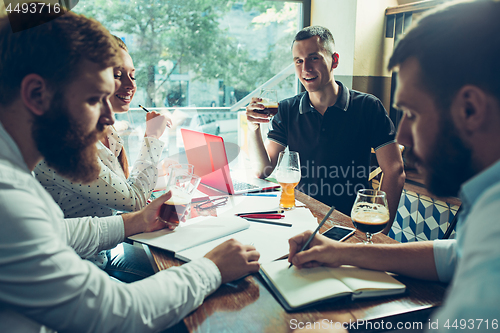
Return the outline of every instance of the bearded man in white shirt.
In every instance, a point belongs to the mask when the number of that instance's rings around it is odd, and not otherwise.
[[[118,46],[109,33],[97,22],[69,12],[61,16],[48,13],[46,6],[41,13],[10,13],[10,18],[0,18],[0,216],[0,332],[37,332],[47,330],[78,332],[96,331],[103,332],[155,332],[173,325],[202,303],[204,298],[224,283],[259,270],[258,253],[254,248],[231,240],[214,249],[203,258],[156,274],[149,278],[130,284],[116,283],[94,265],[81,259],[114,246],[135,233],[160,229],[166,226],[156,219],[161,205],[170,195],[165,195],[138,212],[105,218],[64,219],[60,209],[30,172],[43,157],[59,173],[75,181],[89,181],[97,178],[96,143],[106,126],[114,123],[109,98],[115,91],[113,67],[117,65]]]

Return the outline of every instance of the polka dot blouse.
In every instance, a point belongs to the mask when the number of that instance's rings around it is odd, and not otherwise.
[[[163,142],[154,138],[145,137],[139,154],[130,172],[130,177],[126,179],[117,157],[123,148],[123,141],[113,128],[108,137],[110,148],[108,149],[102,142],[98,141],[98,158],[101,169],[99,176],[93,183],[86,185],[72,182],[60,176],[43,161],[36,166],[34,172],[37,179],[51,195],[63,211],[66,218],[89,216],[95,216],[100,217],[114,215],[118,211],[136,211],[145,206],[156,184],[157,176],[157,165],[163,149]]]

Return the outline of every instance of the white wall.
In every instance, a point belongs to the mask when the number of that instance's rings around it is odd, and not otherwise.
[[[312,0],[311,5],[311,25],[319,25],[328,28],[332,33],[334,37],[336,46],[336,50],[339,54],[339,66],[335,71],[335,75],[339,75],[352,76],[354,67],[355,42],[356,22],[356,9],[358,0]]]
[[[385,38],[385,8],[398,5],[396,0],[357,0],[357,8],[355,46],[354,68],[353,72],[355,76],[390,76],[390,72],[386,70],[388,61],[393,49],[394,41],[392,38]]]
[[[389,72],[385,69],[393,47],[393,39],[385,39],[385,9],[410,0],[312,0],[311,7],[311,24],[324,26],[331,30],[335,38],[337,50],[340,56],[340,63],[338,68],[335,72],[336,75],[357,76],[390,76]]]

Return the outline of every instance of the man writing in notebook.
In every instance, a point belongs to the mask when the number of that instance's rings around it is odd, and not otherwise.
[[[336,266],[344,264],[393,272],[417,278],[451,282],[444,304],[431,321],[440,323],[435,330],[446,332],[454,329],[453,323],[467,322],[469,331],[488,331],[500,318],[500,245],[500,226],[498,215],[500,204],[500,75],[500,63],[497,58],[500,53],[500,1],[485,0],[457,4],[445,7],[422,18],[397,45],[388,66],[399,70],[395,98],[396,104],[404,113],[397,135],[397,141],[405,146],[407,158],[414,162],[418,170],[424,176],[427,189],[439,196],[451,196],[459,194],[462,201],[462,210],[457,222],[456,240],[441,240],[391,245],[364,245],[335,243],[317,234],[308,250],[297,253],[311,232],[296,236],[290,240],[290,261],[300,268],[319,265]]]
[[[96,162],[96,143],[105,128],[114,122],[109,98],[116,91],[113,69],[118,63],[118,46],[109,33],[97,22],[69,12],[59,17],[45,7],[32,13],[10,13],[10,20],[0,16],[0,216],[0,332],[37,332],[51,330],[70,332],[96,331],[101,332],[156,332],[173,325],[198,306],[221,284],[259,270],[258,253],[255,248],[231,240],[214,249],[203,258],[178,267],[162,271],[144,280],[129,284],[115,282],[93,264],[81,259],[114,246],[135,233],[157,230],[166,227],[157,218],[161,204],[171,196],[167,193],[140,211],[106,218],[63,219],[63,212],[30,172],[43,157],[59,173],[77,181],[95,179],[99,172]],[[22,30],[14,34],[9,23]]]
[[[356,196],[357,190],[368,187],[368,177],[370,173],[371,148],[375,150],[377,160],[384,174],[382,188],[387,194],[391,216],[390,222],[383,232],[388,234],[395,216],[405,178],[402,159],[398,146],[394,141],[395,129],[381,102],[374,96],[349,89],[339,81],[335,81],[333,72],[339,63],[339,55],[335,50],[334,40],[330,31],[322,26],[306,27],[296,35],[292,48],[292,52],[296,73],[306,92],[280,102],[277,114],[272,120],[267,142],[263,143],[260,130],[260,124],[269,122],[269,116],[260,112],[264,107],[260,98],[253,98],[247,109],[247,117],[249,125],[249,154],[259,177],[265,178],[270,175],[276,165],[279,153],[288,147],[290,151],[297,151],[300,156],[302,176],[297,189],[330,206],[335,206],[337,210],[349,215]]]

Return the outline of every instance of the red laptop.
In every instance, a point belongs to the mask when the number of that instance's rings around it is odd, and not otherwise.
[[[218,136],[182,128],[181,133],[188,162],[194,166],[194,173],[201,178],[201,184],[229,194],[240,194],[268,190],[279,187],[278,184],[254,177],[247,177],[245,172],[235,172],[231,173],[228,163],[225,144],[223,138]],[[231,149],[231,155],[236,158],[239,152],[239,148],[235,144]]]

